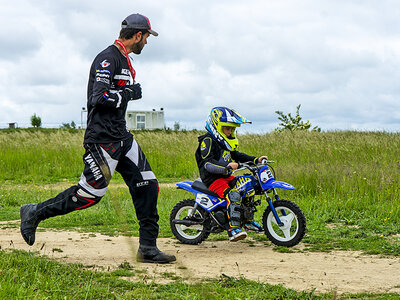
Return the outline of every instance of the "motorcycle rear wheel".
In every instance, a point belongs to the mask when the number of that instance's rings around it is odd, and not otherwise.
[[[206,211],[202,208],[198,206],[192,217],[187,217],[192,211],[196,202],[192,199],[185,199],[176,204],[172,210],[170,216],[170,222],[171,230],[175,237],[180,241],[185,244],[190,244],[195,245],[199,244],[205,240],[209,236],[210,232],[206,231],[204,227],[205,215]],[[177,224],[173,222],[175,220],[189,220],[198,222],[203,224],[189,225]]]
[[[304,237],[306,230],[306,219],[300,208],[293,202],[286,200],[278,200],[272,203],[280,219],[283,222],[284,226],[279,226],[269,205],[264,212],[263,217],[263,227],[266,235],[273,244],[280,246],[291,247],[297,245]]]

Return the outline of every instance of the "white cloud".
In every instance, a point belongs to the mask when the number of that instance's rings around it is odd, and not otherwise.
[[[340,129],[397,130],[400,124],[399,80],[400,76],[400,39],[398,35],[400,2],[394,1],[296,1],[292,0],[276,1],[249,0],[197,1],[172,0],[167,3],[160,0],[140,0],[133,3],[117,0],[111,4],[107,1],[31,1],[17,0],[11,3],[0,0],[0,42],[3,46],[0,50],[0,127],[14,121],[20,124],[29,124],[29,118],[35,112],[42,117],[43,123],[60,124],[74,120],[79,125],[81,108],[86,103],[86,87],[90,64],[96,54],[108,46],[118,35],[121,21],[127,14],[138,12],[148,15],[154,29],[160,33],[159,37],[150,37],[142,55],[133,57],[138,79],[143,88],[144,99],[130,103],[129,109],[150,109],[164,107],[168,125],[179,121],[184,128],[202,128],[207,115],[213,106],[231,106],[253,121],[247,130],[270,131],[278,125],[276,110],[294,113],[297,105],[302,104],[300,114],[306,119],[326,130]]]

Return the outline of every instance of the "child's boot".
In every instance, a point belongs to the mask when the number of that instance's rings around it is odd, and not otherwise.
[[[247,233],[241,230],[237,227],[233,227],[229,229],[228,228],[228,233],[229,239],[231,242],[235,242],[246,238],[247,237]]]

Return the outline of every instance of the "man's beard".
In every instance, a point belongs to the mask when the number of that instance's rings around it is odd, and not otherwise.
[[[133,45],[132,46],[131,51],[132,49],[132,52],[136,54],[140,54],[144,46],[143,40],[143,36],[140,41],[137,43]]]

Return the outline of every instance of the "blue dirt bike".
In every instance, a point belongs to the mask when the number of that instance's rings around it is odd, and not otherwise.
[[[262,164],[240,163],[237,171],[246,169],[251,172],[236,177],[235,187],[240,193],[242,197],[241,212],[241,227],[254,220],[254,214],[261,203],[261,199],[255,200],[256,195],[264,196],[268,204],[263,214],[262,221],[264,233],[274,245],[290,247],[298,244],[304,236],[306,231],[306,219],[301,209],[293,202],[286,200],[281,200],[277,194],[276,189],[294,190],[293,186],[287,183],[275,180],[275,171],[270,165],[273,161],[263,160]],[[200,179],[193,181],[183,181],[176,184],[178,189],[183,189],[193,194],[195,199],[185,199],[176,204],[170,213],[170,226],[175,237],[183,243],[196,245],[202,242],[212,233],[218,233],[226,230],[226,200],[221,198],[205,186]],[[270,198],[269,193],[273,193],[274,201]]]

